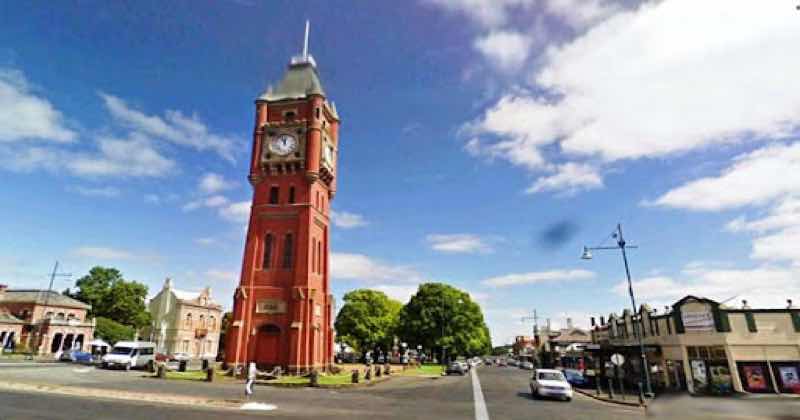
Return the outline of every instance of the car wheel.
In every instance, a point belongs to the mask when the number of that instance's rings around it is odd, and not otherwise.
[[[155,366],[153,361],[151,360],[152,361],[148,361],[147,368],[148,371],[152,373],[156,372],[155,371]]]
[[[562,399],[566,402],[570,402],[572,398],[570,397],[565,397]]]

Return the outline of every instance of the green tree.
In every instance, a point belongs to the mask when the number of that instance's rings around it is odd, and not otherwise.
[[[134,281],[128,281],[124,279],[122,274],[118,269],[95,266],[87,274],[76,281],[76,292],[66,292],[69,296],[91,305],[90,316],[102,317],[133,328],[141,328],[148,325],[151,319],[145,304],[148,288],[144,284]]]
[[[458,356],[473,356],[491,353],[491,338],[480,307],[477,303],[473,302],[469,294],[451,286],[439,283],[426,283],[419,286],[418,290],[400,312],[398,326],[399,336],[412,347],[420,344],[428,351],[434,350],[436,356],[441,356],[443,346],[447,348],[448,358]]]
[[[130,340],[134,339],[134,335],[135,331],[132,327],[124,325],[104,317],[97,317],[96,319],[95,336],[103,339],[112,345],[119,341]]]
[[[335,328],[339,341],[346,343],[358,351],[365,351],[379,345],[385,350],[389,349],[396,331],[396,327],[402,304],[386,296],[383,292],[366,289],[359,289],[346,293],[343,299],[344,304],[338,314],[335,323]]]

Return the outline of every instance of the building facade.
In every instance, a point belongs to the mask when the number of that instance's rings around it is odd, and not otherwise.
[[[186,353],[193,358],[204,358],[211,359],[216,358],[218,350],[222,320],[222,307],[212,299],[211,291],[208,286],[199,292],[188,292],[173,288],[172,280],[168,278],[159,293],[148,302],[148,309],[152,317],[151,326],[144,331],[143,336],[156,343],[157,352],[167,354]]]
[[[660,313],[646,305],[641,306],[637,315],[626,309],[621,316],[612,313],[607,320],[602,319],[592,332],[594,342],[600,345],[598,360],[607,361],[611,353],[620,353],[627,357],[623,369],[628,380],[634,383],[641,378],[641,361],[637,334],[641,333],[652,383],[656,389],[683,389],[693,393],[706,393],[723,394],[734,392],[771,393],[800,393],[800,310],[789,303],[785,309],[752,309],[744,302],[741,307],[733,308],[705,298],[686,296]]]
[[[240,281],[235,291],[232,323],[226,335],[225,362],[239,366],[253,361],[263,368],[279,366],[290,372],[304,372],[314,369],[324,369],[332,364],[334,340],[332,326],[333,298],[330,293],[329,272],[330,205],[336,191],[336,171],[339,119],[335,106],[326,98],[314,60],[305,50],[303,54],[292,59],[282,81],[255,100],[255,122],[249,179],[254,189]]]
[[[38,355],[52,355],[56,357],[66,350],[87,350],[89,342],[93,340],[95,324],[94,319],[86,319],[91,306],[53,291],[37,290],[14,290],[0,284],[0,342],[5,350],[24,348]]]

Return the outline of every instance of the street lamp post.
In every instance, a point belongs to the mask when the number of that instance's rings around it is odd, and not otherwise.
[[[592,259],[591,251],[594,250],[620,249],[623,259],[627,279],[629,296],[631,301],[634,317],[637,313],[637,310],[627,256],[626,252],[626,248],[638,248],[634,246],[627,245],[624,239],[622,231],[621,224],[617,224],[615,231],[613,235],[617,240],[617,246],[613,247],[584,247],[583,253],[581,258],[587,260]],[[651,384],[649,370],[642,334],[643,326],[642,319],[640,314],[637,329],[637,323],[633,321],[633,327],[637,336],[640,349],[642,375],[644,380],[646,396],[651,398],[654,396]]]

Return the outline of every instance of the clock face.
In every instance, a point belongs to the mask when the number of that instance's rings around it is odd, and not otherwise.
[[[296,151],[298,146],[298,142],[296,138],[290,135],[286,134],[281,134],[276,137],[272,139],[269,145],[270,151],[280,156],[286,156]]]
[[[334,152],[333,150],[333,146],[329,145],[330,144],[325,144],[323,148],[323,157],[325,161],[329,164],[333,165],[333,156]]]

